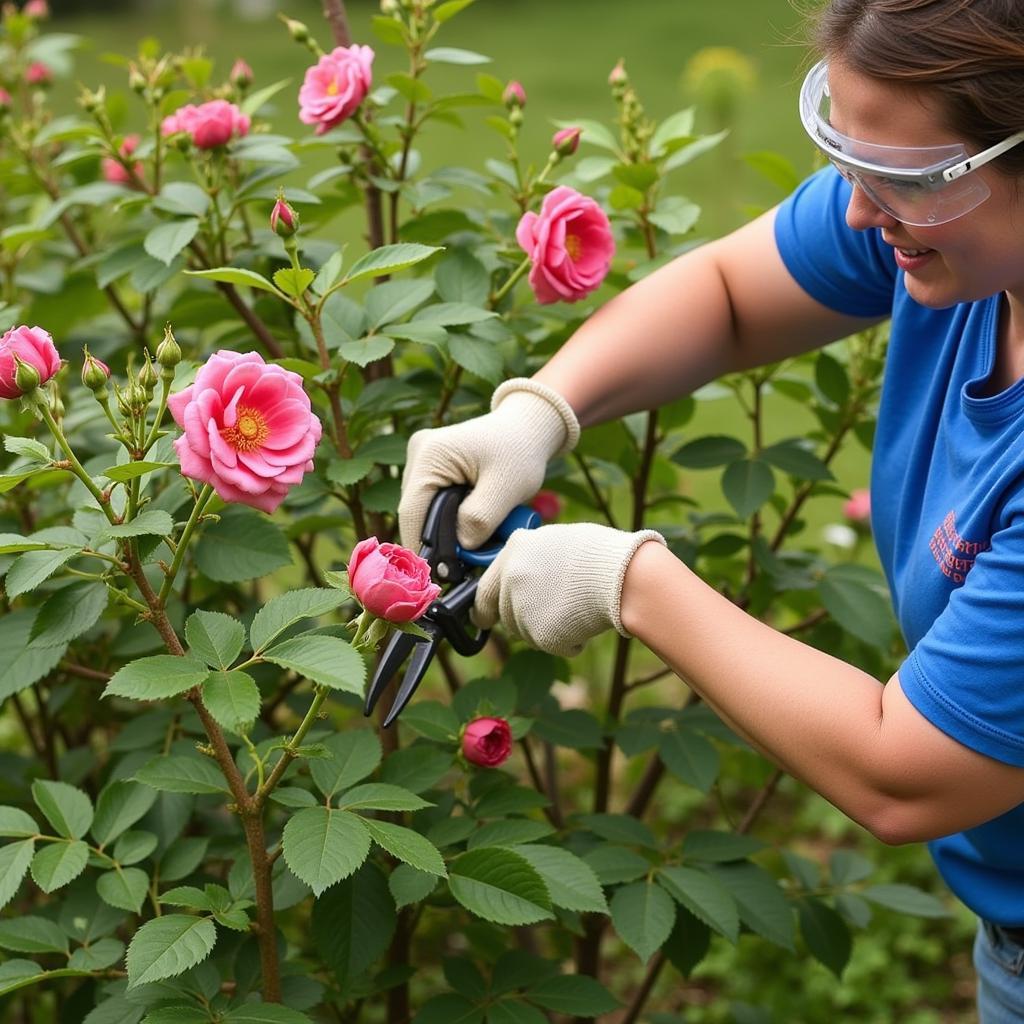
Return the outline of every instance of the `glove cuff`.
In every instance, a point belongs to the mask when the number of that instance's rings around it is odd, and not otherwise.
[[[579,440],[580,426],[577,417],[566,399],[549,387],[530,378],[513,378],[502,383],[493,393],[490,407],[493,412],[510,394],[520,393],[533,395],[541,399],[558,414],[564,433],[564,438],[558,437],[552,456],[566,454],[574,449]]]
[[[621,554],[621,560],[617,568],[617,572],[612,593],[611,619],[615,630],[622,636],[629,639],[632,635],[624,627],[621,618],[621,596],[626,573],[632,558],[641,545],[649,541],[655,541],[667,547],[666,539],[659,533],[653,530],[642,530],[629,535],[630,543]]]

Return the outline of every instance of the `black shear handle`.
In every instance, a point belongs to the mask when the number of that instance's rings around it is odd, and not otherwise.
[[[477,653],[484,647],[489,634],[489,630],[481,630],[475,638],[466,631],[462,621],[463,613],[470,609],[475,600],[478,578],[467,579],[454,587],[440,600],[435,602],[426,614],[441,630],[456,652],[466,657]]]

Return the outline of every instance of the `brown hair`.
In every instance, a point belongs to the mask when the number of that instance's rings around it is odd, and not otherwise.
[[[904,86],[922,87],[946,107],[948,128],[984,149],[1024,126],[1024,4],[1018,0],[830,0],[815,18],[813,40],[824,57],[839,60],[858,73]],[[1024,175],[1024,142],[992,163],[1007,175]]]

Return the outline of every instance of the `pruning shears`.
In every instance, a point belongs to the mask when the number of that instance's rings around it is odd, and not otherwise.
[[[483,648],[489,634],[487,630],[469,631],[469,612],[473,605],[480,576],[499,554],[513,530],[535,528],[541,524],[540,514],[525,505],[514,508],[482,547],[470,551],[458,544],[456,537],[456,518],[459,506],[470,488],[461,485],[443,488],[434,497],[424,523],[420,556],[430,564],[432,580],[443,588],[442,593],[415,623],[428,637],[394,629],[366,695],[364,715],[370,716],[388,684],[411,652],[411,658],[394,701],[383,723],[383,727],[389,726],[407,705],[423,678],[439,644],[446,639],[458,654],[465,656],[476,654]]]

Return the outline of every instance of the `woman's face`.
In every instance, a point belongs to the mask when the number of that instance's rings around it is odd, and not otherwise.
[[[858,187],[854,187],[846,215],[848,226],[858,230],[880,228],[883,240],[893,247],[896,262],[905,272],[905,285],[913,300],[936,309],[964,301],[978,300],[1005,291],[1024,303],[1024,185],[986,166],[971,173],[983,176],[992,194],[971,212],[944,224],[929,227],[906,225],[880,209]],[[922,92],[909,90],[862,75],[834,60],[829,63],[830,121],[837,130],[855,139],[880,145],[918,147],[965,143],[970,154],[978,148],[946,129],[939,106]]]

